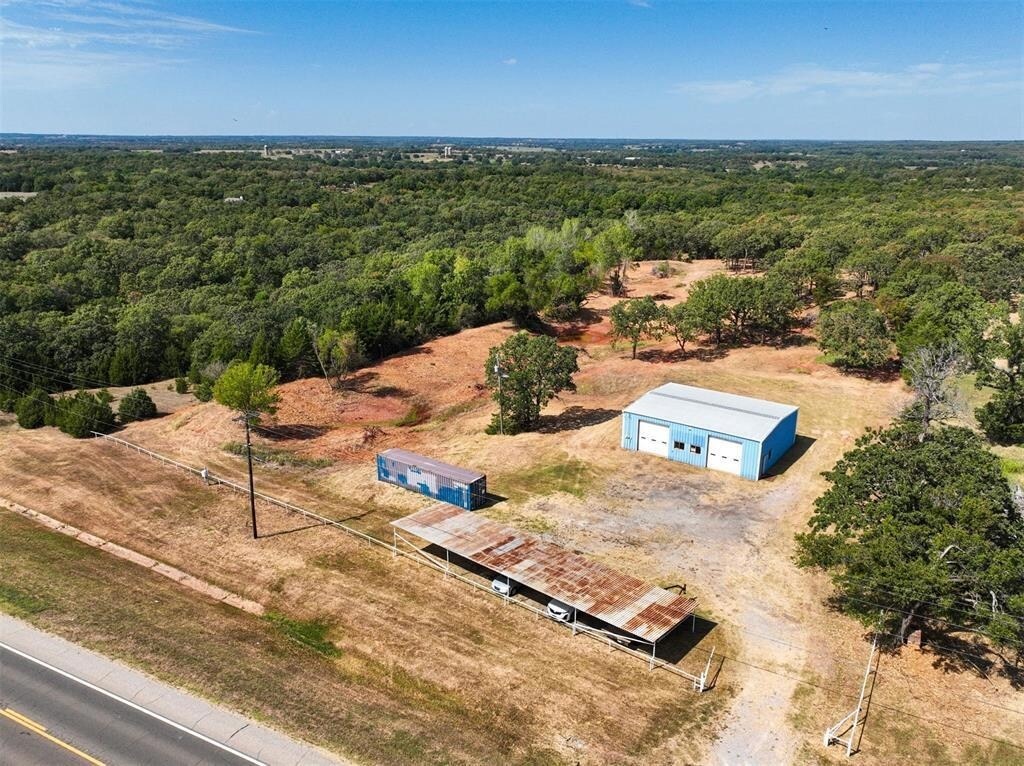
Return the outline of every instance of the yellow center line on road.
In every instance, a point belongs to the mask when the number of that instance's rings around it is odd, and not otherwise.
[[[105,764],[80,750],[48,733],[46,728],[25,716],[9,708],[0,710],[0,714],[20,725],[32,732],[52,742],[78,756],[94,766],[105,766]]]

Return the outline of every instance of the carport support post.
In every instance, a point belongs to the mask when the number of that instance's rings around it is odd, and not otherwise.
[[[695,613],[691,613],[691,633],[695,633],[695,627],[696,617]]]
[[[450,551],[446,547],[446,560],[445,577],[447,577],[449,573],[450,569]]]
[[[655,653],[656,651],[656,641],[651,643],[652,648],[649,668],[652,672],[654,668]]]

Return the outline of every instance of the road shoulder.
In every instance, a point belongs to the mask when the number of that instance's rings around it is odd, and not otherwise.
[[[0,642],[78,679],[89,683],[134,705],[171,721],[202,736],[224,744],[251,757],[272,765],[329,766],[340,763],[337,758],[312,746],[298,742],[282,734],[164,683],[113,660],[44,632],[8,615],[0,614]]]

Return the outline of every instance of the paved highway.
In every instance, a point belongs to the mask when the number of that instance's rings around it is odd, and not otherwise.
[[[132,765],[176,766],[180,764],[208,764],[232,766],[261,763],[235,751],[221,747],[130,705],[63,675],[57,671],[0,646],[0,763],[12,766],[62,766],[66,764],[105,766]]]

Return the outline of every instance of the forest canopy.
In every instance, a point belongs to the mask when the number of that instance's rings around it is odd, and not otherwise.
[[[0,157],[0,191],[38,193],[29,199],[0,199],[0,392],[54,391],[105,385],[130,385],[188,375],[197,383],[235,360],[271,365],[286,379],[315,372],[314,342],[345,337],[347,357],[371,360],[461,328],[511,317],[524,326],[540,318],[570,318],[581,310],[589,293],[617,274],[627,295],[630,263],[638,259],[724,258],[731,267],[760,269],[798,299],[823,305],[845,289],[870,297],[900,352],[948,335],[971,337],[994,310],[1024,287],[1024,223],[1021,218],[1022,159],[1016,145],[794,145],[779,146],[603,148],[562,146],[519,152],[466,146],[452,163],[413,162],[410,146],[357,146],[348,152],[266,159],[258,153],[199,153],[174,145],[148,154],[125,147],[90,149],[24,147]]]

